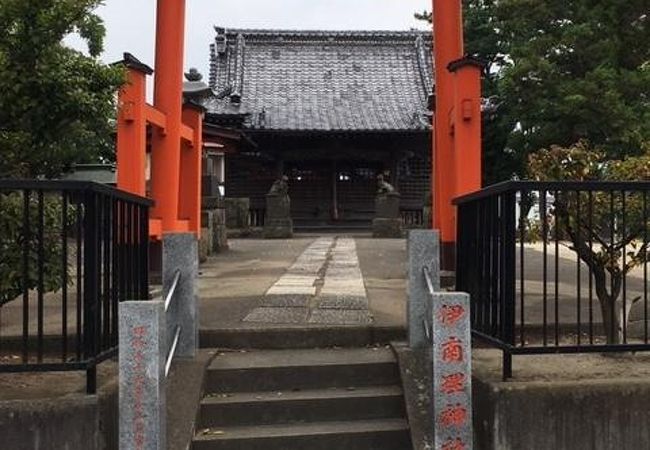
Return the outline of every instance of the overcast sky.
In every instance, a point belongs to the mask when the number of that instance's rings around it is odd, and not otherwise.
[[[209,46],[214,36],[213,25],[235,28],[331,29],[380,29],[403,30],[427,27],[424,23],[417,21],[413,18],[413,12],[431,8],[431,0],[187,0],[185,68],[196,67],[207,76]],[[120,60],[123,52],[129,51],[148,65],[154,66],[155,0],[106,0],[104,5],[98,11],[104,20],[107,30],[103,60],[108,63]],[[68,42],[80,49],[78,40],[72,37]]]

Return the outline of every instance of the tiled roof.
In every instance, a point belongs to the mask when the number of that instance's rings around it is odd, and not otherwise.
[[[433,90],[431,33],[419,31],[328,31],[226,30],[216,27],[216,37],[211,49],[210,85],[219,96],[205,103],[210,121],[242,115],[246,129],[311,131],[399,131],[426,130],[430,128],[429,102]]]

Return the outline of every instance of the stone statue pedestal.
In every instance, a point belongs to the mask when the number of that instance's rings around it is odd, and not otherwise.
[[[375,201],[376,215],[373,221],[373,237],[378,238],[400,238],[404,235],[402,219],[400,213],[400,194],[396,192],[389,192],[387,193],[378,194]]]
[[[290,215],[290,199],[288,195],[271,193],[266,195],[266,211],[264,229],[263,235],[265,239],[274,239],[291,238],[293,235],[293,222]]]

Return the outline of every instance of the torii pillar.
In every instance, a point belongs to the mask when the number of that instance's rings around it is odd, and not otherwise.
[[[157,20],[154,92],[154,106],[166,116],[166,127],[155,131],[152,136],[151,172],[157,176],[152,177],[151,184],[152,197],[157,200],[152,212],[152,216],[161,218],[162,228],[166,232],[178,230],[178,214],[181,156],[180,148],[181,144],[182,95],[185,17],[185,0],[157,0]]]
[[[480,83],[482,68],[480,62],[473,58],[464,57],[462,9],[462,0],[433,0],[433,22],[436,102],[433,141],[433,172],[432,176],[433,206],[433,228],[440,230],[441,242],[441,265],[443,270],[455,270],[456,222],[456,210],[452,202],[455,197],[480,189],[481,185],[481,115],[480,107],[481,93]]]
[[[201,165],[203,108],[189,103],[183,104],[183,75],[185,16],[185,0],[157,0],[157,16],[154,106],[146,104],[146,76],[155,72],[130,54],[126,54],[123,63],[127,69],[127,82],[119,92],[119,102],[117,151],[119,188],[142,196],[146,195],[146,136],[147,124],[151,125],[151,169],[150,173],[151,197],[155,203],[150,214],[149,228],[151,237],[158,243],[164,234],[192,232],[200,238],[201,190]]]

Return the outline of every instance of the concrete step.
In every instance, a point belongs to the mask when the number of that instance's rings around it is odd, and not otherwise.
[[[237,392],[292,391],[310,389],[316,389],[396,385],[400,384],[399,372],[395,357],[390,348],[378,347],[376,348],[274,350],[265,350],[249,352],[223,353],[215,357],[208,370],[206,377],[206,392],[219,394]]]
[[[408,425],[404,419],[382,419],[374,420],[277,425],[239,427],[203,430],[195,438],[192,445],[192,450],[320,450],[358,450],[362,449],[383,450],[406,450],[411,448]]]
[[[359,347],[379,343],[386,343],[407,338],[405,327],[377,326],[270,326],[266,323],[264,328],[200,329],[200,347],[205,348],[256,349],[289,349],[302,348],[309,349],[323,347]]]
[[[204,398],[201,405],[198,428],[205,428],[252,425],[286,424],[304,422],[318,422],[405,417],[405,408],[402,389],[398,386],[379,386],[375,387],[314,389],[310,390],[281,392],[283,391],[221,394]]]

